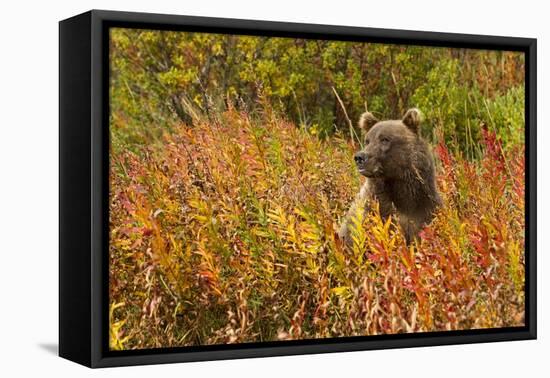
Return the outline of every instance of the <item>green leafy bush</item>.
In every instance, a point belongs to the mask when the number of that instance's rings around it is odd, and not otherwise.
[[[357,133],[355,122],[366,108],[382,119],[400,118],[408,107],[417,106],[426,114],[425,132],[434,142],[433,129],[443,129],[447,143],[456,151],[462,151],[471,157],[480,155],[476,145],[480,140],[479,126],[482,122],[490,125],[502,135],[505,147],[510,139],[518,140],[523,123],[519,105],[523,97],[523,55],[518,53],[365,43],[156,31],[113,29],[111,33],[111,106],[114,144],[119,148],[133,148],[138,144],[146,144],[159,139],[176,120],[191,126],[197,112],[212,117],[231,106],[252,112],[261,108],[260,102],[268,102],[273,109],[300,127],[310,128],[321,138],[329,137],[338,131],[351,138]]]

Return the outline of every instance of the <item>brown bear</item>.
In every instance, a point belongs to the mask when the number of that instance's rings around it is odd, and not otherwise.
[[[369,112],[363,113],[358,124],[366,135],[363,149],[355,154],[354,159],[359,172],[366,178],[339,231],[339,236],[350,245],[350,229],[352,217],[360,206],[364,208],[363,216],[369,209],[371,199],[378,200],[381,217],[386,220],[389,215],[396,218],[408,244],[418,235],[422,227],[432,220],[435,209],[441,205],[441,199],[436,189],[434,160],[427,142],[419,134],[420,114],[418,109],[408,109],[402,120],[393,120],[379,121]]]

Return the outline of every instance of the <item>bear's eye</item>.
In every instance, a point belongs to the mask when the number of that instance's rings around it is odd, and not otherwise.
[[[389,143],[390,141],[391,140],[387,137],[384,136],[380,138],[380,141],[383,143]]]
[[[370,143],[369,139],[365,139],[365,140],[364,144],[367,145]]]

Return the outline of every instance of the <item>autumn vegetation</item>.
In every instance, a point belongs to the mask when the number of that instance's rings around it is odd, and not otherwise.
[[[524,238],[525,196],[523,55],[516,53],[341,42],[116,29],[111,32],[111,103],[109,285],[110,348],[131,349],[269,341],[521,326],[524,322]],[[384,118],[398,117],[411,105],[424,111],[423,136],[431,142],[437,162],[437,182],[444,204],[416,242],[407,246],[399,229],[381,220],[374,203],[372,213],[355,215],[352,246],[344,246],[335,233],[362,181],[351,158],[363,141],[354,121],[365,108]]]

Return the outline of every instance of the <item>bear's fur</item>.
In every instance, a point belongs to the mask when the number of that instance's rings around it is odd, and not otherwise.
[[[364,215],[370,208],[371,199],[378,200],[381,217],[386,220],[389,215],[396,218],[408,244],[416,237],[423,226],[431,222],[435,209],[442,204],[436,188],[434,160],[429,147],[425,140],[419,135],[420,114],[417,109],[409,109],[401,120],[378,121],[371,113],[367,112],[360,117],[359,126],[366,134],[364,148],[353,156],[360,173],[367,178],[344,220],[338,234],[348,245],[351,241],[350,236],[351,217],[355,215],[359,206],[364,208]]]

